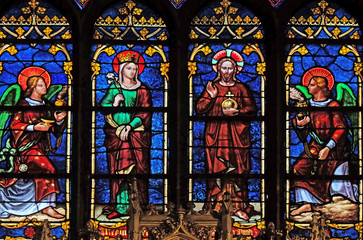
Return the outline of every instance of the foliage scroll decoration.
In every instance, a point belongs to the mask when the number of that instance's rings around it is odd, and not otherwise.
[[[337,9],[330,7],[328,2],[324,0],[321,0],[316,7],[311,9],[312,15],[308,16],[300,16],[298,15],[291,18],[288,24],[290,26],[286,36],[289,38],[293,38],[300,37],[310,39],[319,38],[319,35],[325,33],[329,38],[334,39],[340,39],[348,36],[352,39],[359,39],[360,37],[359,33],[357,29],[359,26],[357,22],[353,17],[345,16],[339,16],[335,15]]]
[[[9,36],[19,39],[23,39],[32,38],[31,35],[36,34],[43,39],[51,39],[56,38],[67,39],[71,38],[71,33],[69,29],[69,25],[67,20],[63,15],[60,19],[57,15],[51,16],[48,15],[48,9],[42,6],[40,2],[36,0],[31,0],[28,2],[28,6],[21,8],[22,13],[18,18],[13,15],[9,17],[3,16],[0,20],[0,38],[6,38]],[[41,18],[40,15],[46,15]]]
[[[157,39],[163,41],[168,39],[167,35],[163,31],[166,27],[165,23],[161,18],[155,19],[154,17],[146,18],[143,13],[144,10],[138,7],[136,3],[131,0],[128,0],[123,7],[119,8],[118,11],[119,12],[118,16],[109,16],[99,17],[96,22],[95,25],[94,39],[101,39],[105,37],[115,40],[122,40],[126,38],[131,34],[139,40],[148,40],[151,38],[156,37]]]
[[[228,34],[233,39],[243,39],[249,36],[251,36],[256,39],[263,39],[263,34],[260,28],[261,22],[256,16],[252,17],[248,15],[242,17],[237,13],[240,9],[232,4],[229,0],[224,0],[220,2],[220,5],[214,8],[214,15],[207,17],[206,15],[202,16],[197,16],[193,19],[192,24],[192,28],[189,35],[190,39],[196,39],[202,37],[210,39],[221,39],[224,34]]]

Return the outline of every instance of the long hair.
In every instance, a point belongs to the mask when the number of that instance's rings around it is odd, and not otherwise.
[[[227,61],[231,62],[234,69],[232,76],[232,80],[235,81],[237,81],[236,74],[237,76],[237,63],[231,58],[223,58],[218,62],[217,69],[217,75],[215,79],[214,78],[213,82],[217,82],[217,81],[221,80],[222,76],[221,75],[221,67],[223,63]]]
[[[29,95],[31,95],[39,80],[41,79],[45,82],[44,78],[40,76],[33,76],[29,78],[28,77],[27,84],[27,88],[25,90],[24,94],[24,98],[29,97],[31,96]]]

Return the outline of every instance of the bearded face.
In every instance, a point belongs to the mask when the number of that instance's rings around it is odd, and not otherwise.
[[[223,81],[227,82],[231,80],[232,80],[233,74],[235,70],[235,68],[232,62],[230,61],[226,61],[222,63],[221,68],[221,77]]]

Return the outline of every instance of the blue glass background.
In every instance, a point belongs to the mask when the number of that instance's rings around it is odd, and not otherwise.
[[[349,228],[347,229],[339,230],[332,227],[330,227],[328,228],[330,235],[329,233],[330,238],[335,238],[342,239],[346,237],[350,237],[347,239],[359,239],[359,235],[358,231],[354,229],[354,227]],[[290,233],[289,235],[292,239],[294,236],[298,236],[308,238],[311,232],[311,230],[306,229],[302,229],[295,227]]]
[[[126,0],[121,3],[117,4],[103,12],[101,16],[104,20],[108,17],[115,19],[118,15],[123,21],[128,15],[120,15],[119,9],[126,7],[129,12],[129,9],[125,5]],[[143,10],[141,15],[132,15],[139,21],[144,16],[148,21],[152,16],[156,21],[161,17],[152,10],[147,6],[139,2],[135,1],[136,5],[134,8],[138,8]],[[139,27],[135,27],[136,31],[139,32],[144,28],[145,28],[151,33],[155,31],[161,27],[156,24],[152,27],[144,27],[146,26]],[[137,38],[130,29],[126,35],[121,38],[124,40],[142,40]],[[158,40],[158,38],[161,34],[165,33],[166,36],[169,36],[167,29],[164,27],[162,30],[147,40]],[[115,26],[110,26],[105,25],[101,26],[107,31],[111,33]],[[129,26],[127,25],[123,26],[119,25],[116,27],[122,32],[126,30]],[[99,30],[98,31],[103,37],[103,39],[112,39],[111,37]],[[94,29],[95,30],[99,29],[95,24]]]
[[[159,112],[154,112],[152,115],[152,129],[151,133],[152,139],[151,150],[151,157],[150,161],[151,170],[150,168],[152,174],[160,174],[164,173],[164,135],[163,128],[164,120],[163,113]],[[106,149],[104,146],[104,137],[105,137],[103,129],[104,123],[104,115],[98,112],[96,114],[96,142],[95,146],[96,154],[96,167],[95,172],[98,174],[107,174],[108,172],[107,164]]]
[[[244,54],[242,51],[246,44],[232,44],[228,49],[234,50],[241,54],[244,60],[244,65],[242,70],[237,74],[237,78],[248,86],[253,97],[256,103],[258,110],[258,115],[261,116],[261,76],[259,76],[256,70],[257,63],[261,62],[260,58],[256,52],[253,52],[249,55]],[[195,104],[208,82],[214,80],[217,74],[214,71],[212,67],[212,60],[214,56],[217,52],[227,48],[221,44],[213,44],[208,45],[212,51],[206,57],[203,52],[198,52],[194,58],[193,62],[196,62],[197,69],[195,74],[193,76],[193,115],[196,115],[195,108]],[[193,45],[189,45],[189,56],[190,56],[195,46]],[[260,48],[263,54],[264,52],[264,46],[260,44]]]
[[[203,202],[206,200],[207,194],[207,180],[205,179],[193,179],[193,201],[199,202]],[[261,201],[261,187],[262,182],[261,179],[248,179],[248,190],[249,198],[250,202],[257,202]]]
[[[356,97],[357,96],[358,88],[357,81],[358,83],[358,78],[354,72],[354,62],[357,62],[356,58],[351,52],[346,55],[341,55],[339,51],[343,45],[329,45],[323,46],[315,44],[309,44],[305,46],[308,51],[306,55],[302,56],[300,53],[296,53],[291,57],[291,61],[294,65],[294,69],[292,74],[290,77],[290,85],[301,85],[301,79],[304,73],[309,69],[313,67],[324,67],[328,69],[332,72],[334,76],[335,82],[334,86],[341,82],[349,85],[352,89]],[[333,87],[332,92],[335,97],[336,95],[335,86]],[[357,48],[360,53],[363,49],[362,46],[358,46]],[[287,53],[292,46],[288,45],[286,49]]]
[[[310,9],[317,8],[320,1],[317,1],[312,3],[308,4],[294,15],[296,19],[298,19],[302,16],[306,19],[308,19],[310,15],[311,17],[312,15],[314,19],[316,19],[320,16],[318,14],[314,15]],[[328,8],[332,8],[336,10],[333,15],[326,15],[330,18],[328,19],[333,19],[336,15],[340,20],[344,15],[349,21],[353,16],[343,9],[338,5],[331,1],[327,2],[329,3]],[[305,28],[306,30],[309,26],[314,32],[314,33],[319,29],[321,25],[317,25],[309,24],[307,27],[306,25],[302,26],[297,24],[292,25],[301,32],[305,33]],[[360,29],[361,28],[355,27],[353,28],[355,29],[348,34],[343,37],[343,39],[350,39],[351,36],[358,30],[359,35],[363,34],[362,33]],[[332,38],[323,31],[325,30],[322,30],[316,37],[316,38],[321,39],[327,39]],[[290,29],[293,32],[297,39],[298,38],[304,38],[296,33],[295,35],[295,31],[290,28],[292,27],[287,27],[285,31],[286,34]],[[351,27],[346,26],[348,27],[340,27],[338,28],[342,31],[341,34],[348,31]],[[331,32],[337,27],[336,25],[330,26],[326,25],[329,32]]]
[[[18,51],[15,55],[10,55],[8,51],[0,55],[0,62],[2,62],[3,68],[0,75],[0,95],[2,95],[7,88],[12,84],[17,83],[17,78],[19,73],[25,68],[31,66],[37,66],[42,67],[48,71],[51,77],[51,84],[67,84],[68,82],[67,76],[64,72],[63,68],[66,57],[64,53],[60,51],[53,55],[50,53],[48,51],[52,45],[50,44],[36,44],[36,46],[31,46],[28,44],[16,44],[15,46]],[[72,58],[73,48],[71,44],[64,45],[65,46]]]
[[[307,54],[303,56],[298,53],[294,54],[291,59],[293,63],[294,69],[292,74],[290,77],[290,86],[294,87],[297,85],[302,85],[301,80],[304,73],[309,69],[313,67],[324,67],[328,69],[333,73],[335,82],[331,92],[334,99],[336,96],[336,85],[339,83],[345,83],[351,88],[358,101],[358,78],[354,71],[354,62],[357,61],[355,56],[351,52],[346,55],[339,54],[339,51],[343,45],[329,45],[323,46],[315,44],[309,44],[304,46],[309,50]],[[290,166],[292,166],[296,160],[296,159],[304,150],[303,145],[298,138],[295,131],[291,128],[290,135]],[[363,47],[361,46],[357,46],[358,51],[362,52]],[[291,113],[290,122],[291,122],[296,113]],[[291,101],[290,100],[289,105],[294,106],[295,102]],[[288,52],[291,46],[287,46],[286,51]],[[356,155],[358,152],[358,146],[355,150]],[[357,125],[352,127],[358,127]],[[351,138],[350,134],[348,137]]]
[[[203,122],[195,121],[193,124],[193,174],[201,174],[206,173],[205,157],[204,140],[204,131],[205,123]],[[251,146],[250,150],[251,164],[251,174],[261,174],[261,122],[256,121],[252,121],[250,129],[250,136]]]
[[[26,228],[31,227],[31,225],[30,225],[22,227],[13,229],[12,229],[1,226],[0,227],[0,237],[1,239],[5,239],[6,236],[15,237],[24,237],[24,232]],[[52,234],[54,236],[58,238],[65,233],[61,226],[57,226],[59,227],[51,228]]]
[[[28,1],[24,1],[16,5],[10,9],[3,15],[8,19],[13,15],[17,20],[21,15],[27,20],[32,14],[23,14],[21,9],[29,6]],[[37,14],[41,20],[47,15],[51,20],[55,15],[60,19],[64,16],[48,2],[40,0],[37,1],[40,2],[38,7],[42,7],[46,9],[45,14]],[[37,26],[42,33],[48,26],[53,30],[51,34],[56,32],[65,27],[60,33],[56,35],[53,39],[62,39],[61,37],[64,33],[68,31],[72,32],[69,26],[68,21],[67,24],[58,25],[48,24],[47,25],[43,23]],[[34,29],[27,37],[27,39],[42,39],[42,37]],[[15,29],[19,28],[19,24],[14,26],[7,26],[12,32],[16,32]],[[13,35],[8,34],[3,31],[9,39],[14,39]],[[32,26],[28,26],[21,27],[26,31]],[[1,28],[0,26],[0,30],[2,30]]]
[[[164,180],[162,179],[158,179],[152,178],[154,179],[149,179],[149,185],[148,189],[149,193],[149,202],[152,203],[150,202],[157,204],[163,204],[164,202]],[[95,203],[104,204],[109,202],[110,198],[110,184],[108,179],[98,179],[96,180],[95,193]]]
[[[221,7],[220,0],[214,1],[200,11],[196,16],[200,19],[205,16],[209,19],[214,16],[219,19],[224,17],[223,13],[218,14],[213,10],[216,8]],[[238,8],[235,14],[230,14],[228,15],[234,19],[239,15],[243,19],[248,15],[252,20],[255,16],[255,14],[245,7],[235,1],[230,1],[233,3],[229,6],[232,7]],[[219,25],[215,24],[209,23],[207,24],[198,24],[197,27],[203,31],[207,33],[210,27],[215,28],[217,33],[221,30],[224,25],[222,24]],[[225,31],[218,37],[221,39],[230,39],[234,37],[227,30],[223,30]],[[260,24],[254,32],[254,34],[249,35],[244,38],[249,39],[253,39],[253,35],[260,30],[264,35],[264,30]],[[246,33],[253,29],[253,28],[257,26],[251,23],[251,25],[244,25],[243,28],[246,31],[243,33]],[[193,25],[190,27],[190,31],[193,30],[199,35],[198,39],[208,39],[208,37],[202,34],[198,34],[198,30],[194,29]],[[234,33],[241,25],[235,23],[232,25],[231,23],[229,26]]]
[[[19,51],[15,54],[11,56],[8,52],[4,52],[0,57],[0,62],[2,62],[3,69],[0,75],[0,95],[1,97],[8,87],[14,84],[17,84],[17,79],[20,72],[25,68],[32,66],[37,66],[42,67],[48,71],[51,77],[51,84],[57,84],[68,85],[68,79],[63,69],[66,58],[65,54],[60,51],[53,55],[47,51],[53,45],[49,44],[36,44],[35,46],[31,46],[28,44],[18,44],[14,46]],[[58,173],[66,173],[67,140],[66,130],[63,135],[62,143],[55,154],[49,152],[48,156],[55,167]],[[71,44],[64,45],[72,57],[73,48]],[[51,134],[51,139],[53,146],[55,146],[56,138]],[[9,134],[7,134],[2,142],[3,147],[9,135]],[[55,97],[51,100],[54,101]]]
[[[141,54],[145,60],[145,67],[142,73],[138,77],[149,89],[151,93],[152,99],[152,107],[164,107],[165,91],[165,81],[163,77],[160,72],[160,63],[162,62],[162,58],[160,54],[156,53],[151,57],[145,53],[149,46],[145,45],[140,46],[140,45],[135,46],[130,49],[126,46],[122,45],[113,45],[115,52],[113,55],[109,56],[104,52],[100,54],[97,60],[101,67],[100,74],[96,78],[96,103],[99,104],[106,92],[109,85],[107,81],[106,75],[111,72],[118,76],[118,73],[114,72],[112,64],[113,60],[117,54],[121,52],[126,50],[130,50],[135,51]],[[166,55],[167,59],[169,59],[169,48],[163,45],[164,52]],[[97,45],[92,46],[92,57],[97,49]]]

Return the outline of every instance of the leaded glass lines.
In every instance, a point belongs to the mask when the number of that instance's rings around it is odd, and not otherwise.
[[[116,8],[111,8],[98,18],[95,24],[94,39],[134,40],[156,40],[165,41],[168,37],[164,21],[148,8],[142,5],[136,3],[131,0],[128,0],[126,3],[122,4]]]
[[[193,20],[189,35],[190,39],[224,39],[228,38],[233,39],[262,39],[264,35],[259,18],[249,11],[237,5],[232,4],[229,0],[225,0],[213,4],[208,11],[201,11]]]
[[[0,18],[0,39],[8,38],[9,39],[71,39],[71,31],[66,18],[57,11],[52,11],[50,5],[44,2],[40,2],[36,0],[32,0],[25,4],[19,4],[18,7],[22,11],[10,11]]]
[[[289,38],[322,39],[360,39],[361,32],[358,27],[356,19],[346,12],[334,4],[324,0],[315,5],[310,4],[309,7],[299,12],[289,20],[286,36]]]

